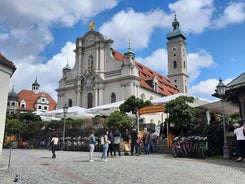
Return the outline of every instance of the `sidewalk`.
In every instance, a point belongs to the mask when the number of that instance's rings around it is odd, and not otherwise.
[[[48,150],[30,150],[14,149],[12,153],[11,166],[8,170],[0,170],[0,184],[7,184],[12,183],[18,174],[18,179],[16,183],[31,184],[47,184],[51,183],[60,184],[117,184],[126,184],[130,183],[139,184],[160,184],[164,183],[173,184],[208,184],[218,183],[227,184],[243,184],[245,180],[245,161],[238,163],[232,160],[224,160],[220,158],[210,158],[203,160],[198,159],[174,158],[170,155],[166,154],[155,154],[135,156],[127,156],[108,158],[108,162],[100,162],[101,152],[94,152],[94,162],[88,162],[88,152],[79,152],[57,151],[57,159],[51,159],[51,152]]]

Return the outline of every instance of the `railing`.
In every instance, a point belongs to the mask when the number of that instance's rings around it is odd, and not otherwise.
[[[11,159],[12,147],[8,145],[4,144],[1,142],[0,141],[0,145],[3,149],[3,145],[5,148],[9,148],[9,151],[5,151],[5,149],[2,150],[2,154],[0,156],[0,170],[7,169],[11,168],[10,167]]]

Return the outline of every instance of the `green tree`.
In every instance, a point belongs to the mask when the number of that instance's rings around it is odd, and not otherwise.
[[[124,113],[130,112],[136,116],[137,119],[137,110],[142,107],[152,105],[152,104],[149,100],[145,101],[132,95],[133,96],[131,96],[127,99],[126,100],[124,103],[119,106],[120,111]]]
[[[197,113],[197,109],[187,104],[195,102],[193,97],[184,96],[180,96],[175,99],[170,101],[171,102],[166,103],[165,109],[165,113],[168,113],[170,117],[166,118],[166,121],[170,123],[174,123],[175,129],[177,134],[180,130],[181,136],[184,136],[184,129],[188,129],[190,126],[195,125],[196,122],[197,124],[197,118],[199,117],[196,117]]]
[[[132,125],[130,120],[126,115],[125,113],[121,113],[120,111],[115,111],[111,113],[106,119],[106,124],[105,124],[107,128],[113,129],[117,128],[121,130],[121,131],[127,129],[131,129]]]
[[[27,122],[27,123],[35,121],[41,121],[41,119],[39,115],[36,115],[31,112],[26,112],[28,113],[20,113],[17,115],[17,119],[22,122]]]

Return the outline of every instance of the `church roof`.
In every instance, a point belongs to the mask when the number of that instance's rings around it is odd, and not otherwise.
[[[0,62],[1,64],[6,66],[12,69],[13,71],[13,73],[16,69],[16,67],[12,61],[10,61],[7,59],[0,53]]]
[[[15,91],[13,86],[12,90],[8,93],[8,100],[11,100],[18,101],[19,98],[17,93]]]
[[[159,93],[164,96],[166,96],[179,93],[179,91],[176,86],[169,81],[166,77],[158,73],[143,65],[138,62],[135,62],[136,65],[139,71],[140,82],[140,86],[147,89],[151,91],[154,91],[153,83],[151,81],[155,78],[153,77],[157,77],[158,81],[158,93]],[[117,51],[113,49],[112,52],[115,59],[120,61],[124,62],[124,56],[120,53]]]
[[[41,95],[44,94],[46,95],[47,99],[49,102],[49,111],[57,109],[56,108],[57,104],[53,99],[48,93],[40,92],[37,94],[33,93],[33,91],[31,90],[26,90],[24,89],[20,91],[18,95],[19,97],[19,103],[23,100],[25,100],[26,106],[25,110],[30,111],[34,111],[36,110],[35,105],[35,104]]]
[[[37,77],[32,85],[33,86],[40,86],[38,82],[37,81]]]
[[[179,29],[179,23],[176,17],[176,16],[175,14],[175,18],[173,22],[172,23],[173,30],[167,34],[167,38],[169,41],[181,39],[181,40],[185,40],[186,38],[185,34]]]

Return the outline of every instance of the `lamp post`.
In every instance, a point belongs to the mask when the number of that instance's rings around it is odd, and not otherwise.
[[[65,146],[65,134],[66,120],[66,114],[68,110],[68,107],[66,103],[64,107],[63,106],[64,119],[63,132],[63,146]]]
[[[217,88],[217,93],[219,98],[220,96],[221,100],[222,108],[222,112],[223,128],[224,139],[223,152],[223,158],[227,159],[228,157],[229,159],[229,154],[227,142],[226,131],[225,119],[224,114],[224,104],[225,90],[226,86],[223,84],[221,79],[220,79],[218,84],[216,88]]]

